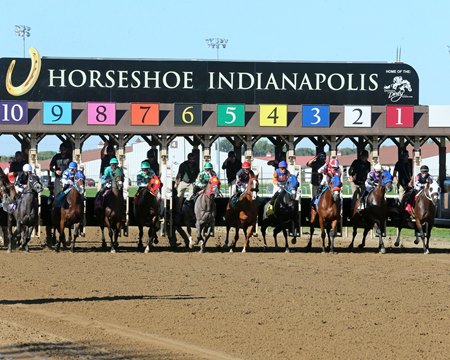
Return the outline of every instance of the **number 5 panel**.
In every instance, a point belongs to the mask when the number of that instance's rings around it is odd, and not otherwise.
[[[72,125],[72,102],[43,102],[43,124],[50,125]]]
[[[245,104],[217,104],[217,126],[228,126],[241,127],[245,126]]]
[[[371,106],[345,106],[344,111],[344,127],[356,127],[369,128],[373,125],[371,121],[372,113]]]

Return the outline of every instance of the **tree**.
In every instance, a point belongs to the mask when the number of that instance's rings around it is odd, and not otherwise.
[[[54,151],[41,151],[43,152],[38,152],[38,160],[45,160],[50,159],[57,153]]]
[[[315,150],[311,148],[296,148],[295,151],[295,155],[304,156],[314,156],[315,154]]]

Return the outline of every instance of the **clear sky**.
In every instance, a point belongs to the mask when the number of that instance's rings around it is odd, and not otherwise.
[[[59,1],[53,0],[1,0],[0,39],[0,57],[23,57],[23,41],[14,32],[14,24],[24,24],[31,27],[31,37],[26,39],[26,47],[32,46],[38,49],[41,56],[64,57],[212,59],[216,57],[215,50],[207,47],[205,39],[211,37],[223,37],[229,39],[227,48],[220,50],[220,59],[226,60],[350,61],[377,62],[395,62],[397,47],[402,46],[401,60],[413,66],[420,76],[420,104],[450,104],[450,92],[447,88],[450,83],[450,55],[447,47],[450,43],[450,1],[436,0],[430,2],[414,0],[387,1],[325,0],[306,1],[302,0],[229,0],[225,1],[201,0],[138,0],[130,1],[98,0]],[[2,149],[12,143],[10,137],[0,136],[0,145]],[[41,150],[51,146],[42,144]]]

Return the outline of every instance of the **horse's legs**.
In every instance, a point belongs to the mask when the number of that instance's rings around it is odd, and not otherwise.
[[[228,225],[226,225],[226,237],[224,245],[225,248],[228,247],[229,242],[229,238],[230,226]]]
[[[397,247],[399,246],[401,242],[400,237],[401,232],[402,228],[402,227],[400,224],[398,227],[398,233],[396,239],[394,243],[394,246]],[[401,220],[399,222],[401,225]]]
[[[420,228],[420,235],[422,242],[423,246],[424,254],[429,254],[428,244],[429,238],[428,232],[429,228],[429,223],[427,222],[424,223],[425,227],[425,233],[424,233],[422,225]],[[427,243],[425,241],[425,235],[427,238]]]
[[[277,232],[277,227],[274,227],[273,238],[274,236],[274,244],[276,249],[278,246],[277,237],[278,233],[282,230],[278,228],[278,230]]]
[[[427,240],[426,245],[426,250],[425,254],[428,254],[429,252],[429,241],[431,236],[432,224],[431,226],[428,222],[427,224],[426,235]]]
[[[376,222],[375,222],[374,227],[375,233],[378,237],[379,239],[379,250],[381,254],[384,254],[386,251],[384,246],[384,242],[383,239],[381,226]]]
[[[314,232],[314,223],[316,216],[317,213],[312,209],[311,211],[310,222],[310,236],[309,241],[306,247],[307,249],[311,249],[312,245],[312,240]]]
[[[321,230],[322,248],[322,253],[324,253],[326,252],[325,241],[325,235],[326,237],[325,230],[325,225],[324,221],[320,216],[319,218],[319,222]]]
[[[104,225],[100,225],[101,231],[102,249],[106,249],[107,246],[106,241],[105,235],[104,232]]]
[[[355,223],[353,226],[352,240],[349,246],[349,249],[353,249],[354,245],[354,241],[357,235],[357,226]]]
[[[147,244],[145,249],[145,253],[149,253],[150,251],[150,249],[153,245],[153,232],[156,232],[156,230],[150,226],[149,225],[148,234],[148,239]],[[142,244],[141,245],[142,247]]]
[[[143,226],[140,224],[138,224],[139,233],[138,238],[138,246],[137,244],[138,250],[142,250],[143,246],[142,237],[143,239]]]
[[[250,226],[243,229],[245,237],[245,243],[242,252],[245,253],[247,252],[247,248],[249,247],[249,240],[253,232],[255,225],[250,225]]]
[[[334,253],[334,242],[337,232],[337,219],[336,219],[332,221],[331,228],[328,238],[329,238],[330,252],[330,253]],[[331,234],[331,238],[330,240],[330,236]]]
[[[24,237],[24,241],[22,245],[22,248],[27,252],[29,252],[29,246],[28,244],[31,238],[31,235],[34,228],[34,226],[27,226],[25,232]]]
[[[283,226],[282,230],[285,240],[285,253],[289,253],[290,251],[288,241],[288,233],[286,228],[284,227]]]
[[[263,221],[262,225],[261,226],[261,232],[263,239],[264,246],[264,250],[268,249],[267,248],[266,236],[266,232],[267,226],[265,222]]]
[[[115,253],[116,252],[115,245],[115,233],[114,235],[115,227],[113,229],[108,218],[106,216],[105,223],[108,229],[108,234],[110,238],[111,249],[110,251],[111,253]]]
[[[79,235],[80,231],[79,226],[80,228],[80,223],[77,223],[73,225],[74,231],[73,239],[71,245],[71,251],[72,253],[75,252],[75,248],[76,240]]]
[[[364,229],[362,241],[361,244],[357,247],[360,249],[364,248],[365,246],[366,238],[370,230],[370,226],[368,225],[366,225]]]
[[[414,242],[416,245],[419,244],[419,236],[423,239],[424,234],[423,233],[423,229],[422,225],[418,219],[416,221],[416,234],[415,232],[416,238]]]

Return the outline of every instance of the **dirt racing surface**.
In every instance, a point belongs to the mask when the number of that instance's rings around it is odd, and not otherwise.
[[[420,359],[448,359],[450,351],[450,259],[448,243],[431,241],[431,255],[423,255],[419,246],[407,240],[404,251],[390,249],[391,241],[386,241],[388,252],[384,256],[375,252],[376,241],[369,241],[369,250],[350,252],[344,249],[350,243],[344,239],[337,240],[335,256],[318,252],[319,238],[314,241],[315,252],[305,253],[306,238],[302,238],[290,254],[277,251],[262,252],[259,239],[252,239],[253,251],[245,254],[219,252],[215,246],[222,238],[211,239],[207,254],[181,251],[169,252],[165,238],[151,254],[135,253],[135,234],[120,239],[121,249],[115,254],[99,251],[99,241],[91,242],[88,238],[98,237],[97,231],[89,231],[86,237],[79,240],[80,251],[74,254],[67,251],[56,253],[48,249],[41,249],[34,239],[30,253],[0,251],[0,359]]]

